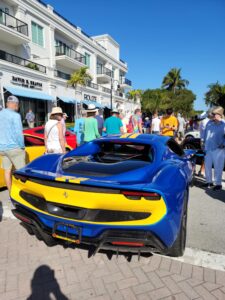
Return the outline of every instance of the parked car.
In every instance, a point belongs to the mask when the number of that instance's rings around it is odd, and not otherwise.
[[[201,138],[186,137],[181,144],[181,147],[184,149],[189,149],[196,150],[196,162],[197,164],[201,164],[203,159],[204,159],[204,152],[202,148]]]
[[[39,137],[44,138],[44,127],[42,126],[38,126],[40,127],[31,128],[23,130],[24,133],[29,134],[35,137]],[[71,148],[75,149],[77,147],[76,136],[74,133],[68,130],[67,130],[65,135],[66,139],[66,142]],[[32,141],[32,136],[30,139],[31,143]],[[37,140],[36,142],[38,142]]]
[[[37,139],[37,143],[41,143],[42,141],[42,147],[41,145],[37,146],[34,146],[29,140],[30,136],[27,136],[25,133],[24,135],[25,146],[26,156],[26,162],[28,163],[35,159],[36,158],[44,154],[45,152],[44,142],[43,139],[35,137],[33,138],[36,139]],[[0,188],[2,188],[6,186],[4,178],[4,170],[0,167]],[[1,155],[0,157],[0,165],[1,167]]]
[[[201,139],[199,138],[185,138],[181,144],[181,147],[184,149],[191,149],[196,151],[195,158],[196,156],[196,162],[197,164],[201,164],[204,157],[205,153],[203,149]],[[224,166],[224,171],[225,169],[225,164]]]
[[[144,252],[155,252],[173,256],[182,256],[185,248],[188,200],[189,196],[189,185],[192,181],[194,166],[193,157],[195,150],[183,150],[175,140],[168,137],[145,134],[125,134],[121,136],[104,137],[85,144],[71,151],[63,156],[56,154],[50,154],[39,158],[29,164],[23,169],[14,172],[11,195],[11,199],[16,208],[12,212],[27,228],[29,233],[35,233],[39,239],[43,239],[47,245],[53,245],[60,239],[70,243],[81,244],[88,244],[96,247],[96,252],[100,249],[106,249],[139,253]]]
[[[189,131],[185,134],[185,138],[200,138],[200,131]]]
[[[42,156],[45,152],[44,140],[43,138],[24,133],[24,139],[26,155],[26,162],[27,164],[32,161],[38,157]],[[4,170],[0,167],[0,188],[6,187],[5,181],[4,178]],[[68,145],[66,145],[66,147],[67,151],[69,151],[73,149]],[[0,165],[1,167],[1,155],[0,157]]]

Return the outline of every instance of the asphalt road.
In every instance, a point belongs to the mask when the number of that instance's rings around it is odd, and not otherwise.
[[[204,189],[200,187],[203,181],[198,179],[195,186],[190,189],[190,193],[188,215],[187,247],[206,251],[221,254],[225,254],[225,233],[224,235],[225,227],[225,173],[224,171],[223,190],[218,192],[214,192],[210,190]],[[0,221],[1,219],[1,212],[3,207],[3,217],[10,217],[10,203],[8,199],[8,194],[7,190],[2,190],[4,191],[0,191]]]
[[[189,207],[188,214],[187,246],[191,248],[195,248],[215,253],[225,254],[225,188],[225,172],[223,175],[223,191],[214,192],[209,189],[205,189],[201,188],[202,180],[197,180],[194,187],[190,189]]]

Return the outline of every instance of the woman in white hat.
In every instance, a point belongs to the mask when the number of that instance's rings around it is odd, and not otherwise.
[[[63,113],[61,108],[59,107],[53,107],[49,120],[46,124],[45,127],[45,141],[46,153],[65,153],[65,138],[63,132],[63,126],[61,121],[63,117]]]
[[[87,117],[85,118],[84,127],[84,142],[88,142],[100,137],[100,135],[98,131],[98,124],[96,119],[95,118],[95,114],[96,116],[97,109],[94,104],[89,104],[87,110],[86,109]]]

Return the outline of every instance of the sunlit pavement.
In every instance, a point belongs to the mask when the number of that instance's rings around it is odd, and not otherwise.
[[[122,255],[112,257],[107,253],[101,253],[89,257],[88,249],[80,249],[64,248],[61,244],[50,248],[33,236],[29,235],[19,222],[11,217],[9,200],[7,191],[1,191],[0,196],[3,206],[3,216],[0,225],[0,299],[22,299],[130,299],[225,299],[225,239],[224,235],[225,221],[225,189],[217,193],[194,186],[190,191],[190,196],[188,222],[188,234],[187,247],[184,257],[177,259],[173,259],[157,255],[141,256],[139,262],[137,254],[131,257]],[[195,183],[200,186],[200,180]]]

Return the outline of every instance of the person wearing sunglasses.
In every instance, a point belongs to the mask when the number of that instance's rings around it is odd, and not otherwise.
[[[205,151],[206,155],[205,156],[205,168],[206,182],[203,187],[209,188],[213,188],[214,192],[222,189],[222,176],[225,160],[225,133],[224,110],[222,107],[216,107],[211,111],[212,118],[207,124],[205,129],[203,138]],[[214,166],[214,171],[215,187],[212,179],[212,169]]]

